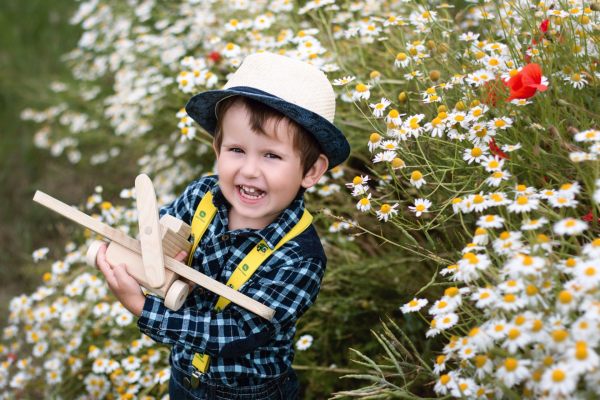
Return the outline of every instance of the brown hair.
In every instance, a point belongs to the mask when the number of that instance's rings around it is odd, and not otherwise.
[[[231,97],[226,98],[218,103],[216,108],[217,124],[215,129],[214,140],[216,149],[220,152],[223,138],[223,118],[228,109],[235,105],[240,105],[246,108],[250,117],[250,127],[254,133],[267,135],[263,127],[266,122],[272,118],[276,120],[274,126],[276,133],[280,122],[286,119],[287,125],[291,130],[293,135],[293,147],[300,157],[303,176],[307,173],[317,160],[322,152],[321,146],[316,139],[309,131],[287,116],[271,107],[257,100],[241,95],[236,95]]]

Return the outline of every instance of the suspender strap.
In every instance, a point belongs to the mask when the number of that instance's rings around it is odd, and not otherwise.
[[[273,249],[270,249],[264,240],[261,240],[259,244],[248,253],[245,258],[241,261],[228,280],[227,285],[235,290],[239,290],[242,285],[246,283],[263,262],[274,252],[287,242],[291,240],[300,234],[311,225],[313,218],[311,214],[305,209],[302,217],[298,223],[279,241]],[[212,202],[213,197],[212,193],[208,192],[201,201],[193,217],[191,234],[194,242],[188,261],[188,266],[191,266],[192,259],[199,242],[212,220],[216,214],[216,208]],[[210,359],[209,355],[196,353],[192,362],[193,366],[204,374],[208,368]],[[214,308],[218,313],[228,305],[231,301],[220,296]]]
[[[192,228],[191,235],[194,241],[193,246],[188,258],[187,265],[191,267],[192,259],[199,242],[216,213],[217,210],[212,201],[213,197],[212,193],[209,191],[204,196],[197,208],[192,221]]]

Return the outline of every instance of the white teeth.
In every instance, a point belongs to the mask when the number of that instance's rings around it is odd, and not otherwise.
[[[240,189],[239,191],[242,196],[246,198],[254,200],[255,199],[259,199],[265,196],[266,192],[263,191],[261,195],[255,196],[250,195],[247,193],[254,193],[256,190],[253,188],[248,188],[242,185],[240,185]]]

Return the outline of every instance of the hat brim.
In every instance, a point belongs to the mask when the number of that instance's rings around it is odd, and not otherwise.
[[[255,99],[279,111],[298,123],[314,135],[329,161],[328,169],[332,169],[347,159],[350,153],[350,145],[340,129],[319,114],[284,100],[271,94],[255,88],[244,86],[238,86],[222,90],[211,90],[200,93],[192,97],[185,106],[186,113],[213,137],[217,123],[215,109],[218,102],[223,99],[235,95],[241,95]]]

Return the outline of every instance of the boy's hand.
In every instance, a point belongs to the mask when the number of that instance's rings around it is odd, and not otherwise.
[[[141,315],[145,301],[145,296],[142,291],[140,286],[136,280],[127,273],[126,265],[122,263],[113,268],[106,261],[106,256],[105,256],[107,245],[102,245],[97,254],[97,263],[108,284],[109,288],[124,307],[139,318]],[[178,261],[184,260],[186,256],[186,251],[181,251],[174,259]],[[190,292],[194,285],[192,281]]]

